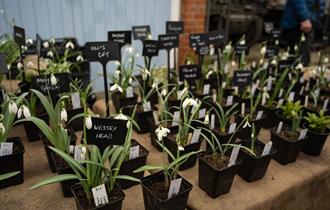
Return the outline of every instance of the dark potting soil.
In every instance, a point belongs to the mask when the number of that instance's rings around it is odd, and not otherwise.
[[[260,157],[262,155],[264,147],[259,144],[255,143],[253,152],[255,153],[256,157]],[[251,143],[247,143],[249,144],[243,145],[251,149]]]
[[[16,154],[22,152],[20,150],[20,146],[18,144],[14,144],[13,146],[13,150],[12,154]]]
[[[290,131],[291,130],[284,129],[286,130],[283,130],[278,134],[281,138],[286,140],[290,142],[294,142],[298,140],[299,133]]]
[[[204,157],[205,161],[206,161],[214,168],[220,171],[221,170],[227,168],[229,162],[229,158],[226,156],[224,156],[220,154],[212,154],[214,155],[209,155]]]
[[[89,201],[83,189],[81,188],[75,190],[77,191],[75,192],[76,196],[79,201],[81,206],[85,209],[91,209],[96,207],[93,198],[90,200]],[[107,194],[109,203],[111,203],[117,200],[122,198],[122,194],[120,190],[116,188],[115,189],[110,192],[111,193],[107,192]]]
[[[53,155],[54,161],[56,164],[56,166],[58,170],[62,170],[70,167],[66,161],[64,159],[54,152]]]

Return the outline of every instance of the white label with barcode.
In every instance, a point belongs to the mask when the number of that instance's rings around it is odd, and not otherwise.
[[[294,100],[295,92],[290,92],[288,100],[291,102],[295,101]]]
[[[256,120],[258,120],[262,118],[263,112],[264,111],[258,111],[256,118]]]
[[[210,92],[210,84],[204,84],[203,93],[203,95],[208,95]]]
[[[13,143],[11,142],[3,142],[5,143],[1,143],[0,146],[0,156],[11,155],[13,152]]]
[[[194,129],[194,131],[192,137],[191,144],[196,143],[200,140],[199,139],[201,133],[201,129]]]
[[[138,157],[139,157],[139,148],[140,150],[139,145],[136,146],[130,148],[129,160],[130,159],[134,159]]]
[[[231,154],[228,165],[228,167],[235,165],[239,152],[240,148],[240,145],[236,145],[238,146],[234,146],[232,151]]]
[[[81,161],[82,160],[81,156],[82,150],[81,146],[77,145],[75,145],[74,148],[74,159],[78,161]]]
[[[182,178],[177,178],[179,179],[172,180],[170,184],[169,192],[168,193],[168,199],[169,199],[178,194],[179,193],[182,181]]]
[[[231,94],[229,97],[228,95],[226,102],[226,106],[231,106],[233,102],[233,97]]]
[[[210,128],[213,129],[214,129],[215,125],[215,116],[213,113],[211,116],[211,123]]]
[[[202,109],[200,109],[199,112],[199,119],[205,118],[206,114],[206,109],[204,108]]]
[[[269,76],[267,82],[267,91],[270,91],[272,88],[272,76]]]
[[[146,101],[148,102],[143,103],[143,108],[144,112],[151,111],[151,106],[150,101]]]
[[[179,118],[180,112],[179,111],[175,111],[174,114],[172,124],[172,126],[174,126],[178,125]]]
[[[106,204],[109,202],[108,199],[108,198],[105,186],[103,183],[102,185],[100,185],[96,187],[92,188],[92,192],[95,204],[95,206],[98,206]]]
[[[71,94],[72,105],[73,109],[77,109],[81,108],[80,97],[79,92],[75,92]]]
[[[230,134],[234,133],[235,129],[236,129],[237,123],[234,123],[230,124],[230,125],[229,129],[228,134]]]
[[[261,156],[264,156],[269,154],[271,150],[273,144],[271,141],[266,144],[265,145]]]
[[[301,140],[306,138],[306,136],[308,129],[304,129],[302,130],[301,130],[298,140]]]
[[[134,97],[133,91],[133,87],[132,86],[128,86],[126,90],[126,96],[127,98],[131,98]]]
[[[159,125],[159,117],[157,111],[154,111],[153,114],[154,121],[156,125]]]
[[[280,122],[277,128],[277,129],[276,133],[280,133],[282,129],[283,125],[283,122]]]

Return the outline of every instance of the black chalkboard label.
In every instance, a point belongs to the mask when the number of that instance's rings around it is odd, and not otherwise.
[[[279,48],[276,46],[267,46],[266,49],[265,57],[268,58],[272,58],[278,55],[279,51]]]
[[[179,34],[183,33],[184,29],[184,22],[182,21],[166,21],[166,34]]]
[[[70,84],[71,82],[70,77],[68,73],[57,73],[59,74],[54,74],[54,75],[57,80],[57,84],[55,85],[51,85],[51,76],[50,74],[44,75],[33,76],[32,81],[31,87],[38,90],[44,94],[44,95],[48,95],[48,91],[53,96],[54,96],[61,93],[69,92],[70,90]]]
[[[271,32],[271,37],[274,39],[279,39],[282,33],[281,29],[279,29],[275,28],[277,29],[272,29]]]
[[[25,32],[24,28],[18,27],[19,26],[14,26],[14,39],[16,43],[20,46],[25,45]]]
[[[88,144],[92,144],[98,146],[101,152],[103,152],[105,148],[111,145],[120,145],[124,144],[126,135],[128,130],[126,126],[127,122],[126,120],[111,119],[101,118],[92,117],[92,128],[90,129],[86,129],[86,134],[87,142]]]
[[[131,44],[131,40],[132,34],[131,36],[131,31],[109,31],[108,34],[108,39],[109,41],[113,41],[119,43],[120,47],[124,46],[126,44]]]
[[[203,33],[199,34],[191,34],[189,35],[190,43],[190,47],[193,48],[207,45],[208,43],[208,38],[207,34]]]
[[[294,63],[294,59],[288,58],[290,59],[284,60],[280,60],[278,64],[278,67],[279,71],[283,71],[287,68],[292,68],[292,66]]]
[[[6,55],[4,53],[0,52],[0,74],[4,74],[8,73],[8,69],[6,61]]]
[[[208,38],[207,39],[208,44],[211,44],[215,46],[219,46],[217,47],[224,45],[225,39],[225,35],[223,31],[222,30],[218,30],[216,31],[212,31],[207,34]]]
[[[200,79],[201,77],[201,66],[199,65],[181,65],[179,68],[179,77],[180,81],[184,81],[185,79],[188,83],[192,83],[195,82],[196,79]]]
[[[177,34],[167,34],[163,35],[159,35],[158,37],[159,41],[159,48],[162,49],[171,50],[173,48],[177,48],[179,44],[179,35]]]
[[[206,46],[200,46],[196,48],[196,53],[199,55],[205,55],[203,56],[208,55],[210,54],[210,49],[209,45],[204,45]]]
[[[149,25],[145,25],[141,26],[133,26],[132,28],[133,36],[134,40],[139,40],[144,41],[151,32],[150,27]]]
[[[245,44],[244,45],[240,44],[236,44],[238,45],[235,45],[235,53],[238,55],[242,55],[243,53],[244,51],[246,56],[247,55],[249,54],[249,46]]]
[[[251,84],[252,80],[252,71],[242,70],[235,70],[234,73],[232,82],[232,86],[236,87],[243,88],[246,86]]]
[[[120,53],[119,44],[115,42],[111,41],[107,41],[109,42],[87,42],[85,46],[85,51],[87,59],[91,62],[92,61],[100,62],[101,64],[106,65],[106,63],[112,60],[118,60],[121,58],[119,57]]]
[[[143,43],[143,50],[142,55],[145,56],[150,57],[157,56],[158,54],[159,48],[159,44],[158,40],[145,40]]]
[[[36,52],[39,58],[41,56],[41,52],[42,40],[39,34],[36,34]]]

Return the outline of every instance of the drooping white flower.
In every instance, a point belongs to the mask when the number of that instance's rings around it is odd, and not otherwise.
[[[289,53],[288,52],[284,52],[282,55],[281,59],[283,60],[287,60],[289,56]]]
[[[231,44],[227,44],[225,47],[225,50],[223,51],[230,52],[232,48]]]
[[[153,82],[151,86],[154,90],[157,86],[157,82]]]
[[[74,145],[70,145],[69,148],[69,153],[72,154],[74,153]]]
[[[251,65],[252,68],[256,68],[256,61],[253,61]]]
[[[272,65],[275,66],[277,65],[277,63],[276,59],[273,59],[271,62]]]
[[[50,77],[50,81],[52,86],[56,85],[58,81],[57,82],[57,78],[54,76],[53,72]]]
[[[20,62],[17,63],[17,68],[20,70],[22,70],[24,66],[22,66],[24,65]]]
[[[27,66],[29,68],[33,68],[34,65],[32,61],[28,61]]]
[[[306,39],[304,33],[302,33],[301,38],[301,42],[305,42]]]
[[[251,125],[247,119],[245,123],[243,126],[244,127],[242,128],[251,127]]]
[[[18,108],[15,102],[14,101],[10,101],[8,107],[9,105],[8,109],[11,114],[16,114],[18,110]]]
[[[84,59],[82,55],[78,55],[76,58],[77,63],[78,62],[80,62],[84,61]]]
[[[121,113],[119,114],[115,117],[115,119],[122,120],[128,120],[128,117],[125,115]]]
[[[180,146],[178,146],[179,151],[184,151],[184,146],[183,148],[180,144]]]
[[[131,125],[131,121],[127,121],[126,125],[127,129],[130,129]]]
[[[162,141],[164,136],[165,138],[170,132],[171,131],[167,128],[165,128],[161,126],[159,126],[155,131],[155,133],[157,136],[158,141]]]
[[[119,79],[121,72],[120,70],[115,70],[114,75],[116,79]]]
[[[49,48],[49,41],[48,43],[47,41],[43,43],[43,47],[45,48]]]
[[[90,115],[88,114],[85,119],[85,125],[87,129],[91,129],[92,127],[92,119]]]
[[[240,40],[239,44],[241,45],[245,45],[246,43],[245,39],[241,39],[243,40]]]
[[[261,66],[264,62],[264,60],[262,59],[261,60],[260,58],[259,63]]]
[[[130,85],[133,81],[132,77],[131,76],[128,81]]]
[[[61,120],[62,121],[66,122],[67,120],[67,113],[64,107],[63,107],[60,114]]]
[[[212,70],[208,72],[206,76],[206,79],[210,79],[208,78],[215,72]]]
[[[85,146],[81,146],[81,149],[82,153],[86,154],[87,150]]]
[[[50,45],[51,44],[55,44],[55,40],[56,39],[52,38],[50,39],[49,40]]]
[[[25,43],[27,44],[25,45],[29,45],[33,44],[33,40],[31,38],[27,38]]]
[[[144,81],[147,80],[148,76],[150,76],[150,71],[148,69],[144,68],[145,69],[141,69],[141,74],[142,78]]]
[[[327,57],[326,56],[323,60],[324,65],[325,64],[328,64],[329,62],[329,58]]]
[[[118,68],[121,66],[121,65],[119,61],[115,61],[115,63],[114,63],[117,69]]]
[[[303,67],[302,63],[300,63],[294,68],[297,70],[303,70],[304,67]]]
[[[21,119],[23,111],[23,109],[21,105],[17,112],[17,118],[20,119]]]
[[[6,130],[2,122],[0,122],[0,134],[3,135],[4,134]]]
[[[186,64],[189,65],[191,64],[191,61],[189,60],[187,60]]]
[[[124,50],[130,54],[132,54],[134,52],[134,48],[130,46],[129,46]]]
[[[167,89],[165,88],[163,88],[161,92],[161,96],[165,97],[167,94]]]
[[[48,51],[47,54],[47,56],[53,58],[54,55],[52,51]]]
[[[122,93],[123,91],[121,87],[117,84],[115,84],[111,86],[110,89],[111,92],[117,91],[117,90]]]
[[[236,63],[233,59],[231,63],[232,66],[236,66]]]
[[[279,45],[279,40],[275,40],[275,45]]]
[[[264,55],[266,52],[266,46],[263,46],[260,51],[260,54]]]
[[[191,106],[196,107],[198,103],[197,102],[195,99],[190,98],[186,98],[183,103],[182,106],[184,109],[188,106]]]
[[[27,118],[31,117],[30,111],[28,107],[24,105],[23,106],[23,114],[25,118]]]
[[[297,51],[298,49],[298,45],[295,45],[294,47],[294,51]]]
[[[75,47],[72,41],[68,41],[65,46],[66,49],[70,49],[68,48],[74,49]]]

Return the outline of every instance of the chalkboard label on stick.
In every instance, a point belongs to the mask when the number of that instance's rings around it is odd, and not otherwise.
[[[232,86],[235,86],[241,88],[241,89],[248,85],[250,85],[252,81],[252,71],[244,70],[235,70],[234,73],[233,77]]]
[[[107,41],[109,42],[87,42],[85,46],[85,50],[86,56],[89,61],[93,61],[102,63],[104,66],[108,61],[115,60],[119,60],[120,51],[119,48],[119,44],[115,42],[111,41]]]
[[[143,42],[151,32],[150,27],[149,25],[144,25],[140,26],[133,26],[132,28],[133,36],[134,40],[141,40]]]
[[[44,95],[48,95],[48,91],[52,96],[62,93],[69,92],[70,90],[70,85],[71,81],[68,73],[57,73],[59,74],[54,74],[54,75],[57,80],[57,84],[55,85],[51,85],[51,83],[50,79],[51,75],[50,74],[46,75],[42,75],[34,76],[32,79],[32,83],[31,85],[33,89],[36,89],[43,93]]]
[[[219,47],[223,45],[224,45],[225,39],[224,31],[220,30],[216,30],[218,31],[212,31],[208,33],[208,39],[207,37],[208,41],[207,40],[208,44],[211,44],[215,46]]]
[[[207,45],[208,39],[208,35],[204,33],[200,33],[202,34],[191,34],[189,35],[190,43],[190,47],[193,48]]]
[[[278,68],[280,72],[285,71],[286,68],[292,68],[292,66],[294,62],[294,60],[292,59],[289,59],[285,60],[280,60],[278,64]]]
[[[166,34],[180,34],[184,32],[184,22],[182,21],[166,21]]]
[[[171,50],[173,48],[177,48],[179,43],[179,35],[177,34],[163,34],[165,35],[160,35],[158,36],[159,42],[159,47],[160,49]]]
[[[274,39],[279,39],[281,37],[282,31],[281,29],[275,28],[276,29],[272,29],[271,32],[271,37]]]
[[[8,73],[8,67],[6,61],[6,55],[4,53],[0,52],[0,74],[4,74]]]
[[[244,51],[245,55],[247,55],[249,54],[249,46],[245,44],[244,45],[240,44],[236,44],[238,45],[235,45],[235,53],[238,55],[242,55]]]
[[[196,48],[196,53],[199,55],[205,55],[203,56],[208,55],[210,54],[210,49],[209,45],[204,45],[206,46],[200,46]]]
[[[36,52],[38,57],[42,56],[41,55],[41,49],[42,43],[42,39],[38,33],[36,35]]]
[[[19,26],[14,26],[14,39],[16,43],[20,46],[25,45],[25,32],[24,28],[18,27]]]
[[[279,51],[279,48],[276,46],[267,46],[265,56],[267,58],[272,58],[278,55]]]
[[[127,120],[112,119],[102,118],[92,117],[92,127],[91,129],[87,129],[86,135],[87,141],[88,144],[92,144],[98,146],[101,151],[104,151],[105,148],[111,145],[120,145],[124,144],[126,135],[127,134],[127,130],[126,123],[127,125]]]
[[[159,44],[158,40],[145,40],[143,43],[143,50],[142,55],[145,56],[150,57],[157,56],[158,54],[159,48]]]
[[[120,47],[124,46],[126,44],[131,44],[131,31],[109,31],[108,34],[108,39],[109,41],[113,41],[119,43]]]
[[[193,83],[196,79],[200,79],[201,77],[201,66],[199,65],[181,65],[179,68],[179,77],[180,81],[184,81],[185,80],[189,83]]]

